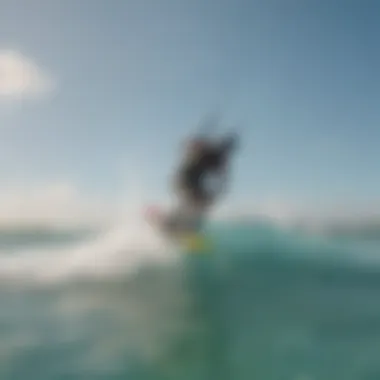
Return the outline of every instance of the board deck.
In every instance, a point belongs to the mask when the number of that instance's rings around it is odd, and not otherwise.
[[[167,214],[163,212],[155,206],[154,209],[150,209],[147,216],[148,221],[156,228],[168,238],[177,244],[178,244],[187,251],[192,252],[201,252],[210,251],[212,246],[210,241],[201,230],[202,220],[198,217],[187,217],[182,214]]]

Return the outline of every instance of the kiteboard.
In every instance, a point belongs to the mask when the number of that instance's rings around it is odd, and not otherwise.
[[[146,216],[148,222],[156,228],[167,238],[187,251],[193,253],[207,252],[212,249],[211,242],[202,230],[203,218],[198,215],[192,215],[184,213],[175,212],[171,213],[167,213],[156,206],[151,206],[147,209]]]

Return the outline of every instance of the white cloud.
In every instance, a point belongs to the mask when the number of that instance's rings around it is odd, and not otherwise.
[[[142,216],[143,206],[150,202],[135,195],[131,188],[127,189],[125,196],[115,197],[111,199],[102,199],[87,193],[81,192],[73,183],[61,181],[62,182],[45,183],[33,185],[14,185],[6,186],[2,184],[0,188],[0,227],[25,226],[58,227],[56,228],[104,226],[108,224],[135,220]],[[295,222],[314,222],[337,219],[346,220],[358,220],[373,217],[380,217],[380,209],[379,204],[363,205],[341,207],[337,204],[320,207],[282,200],[274,197],[262,201],[242,200],[240,204],[224,203],[216,206],[211,218],[233,220],[245,220],[253,218],[269,218],[281,224],[291,225]],[[163,209],[170,209],[171,202],[167,199],[162,199],[159,203]]]
[[[221,207],[216,210],[215,215],[216,218],[222,218],[245,219],[253,216],[258,217],[267,217],[282,222],[287,222],[297,217],[301,214],[300,206],[288,201],[277,198],[266,198],[268,199],[254,200],[240,200],[239,202],[223,204]]]
[[[300,223],[313,224],[332,222],[339,222],[358,221],[376,219],[380,218],[380,202],[370,201],[366,203],[346,200],[331,200],[328,202],[312,202],[308,203],[304,202],[285,199],[278,197],[269,197],[265,199],[242,200],[238,203],[227,203],[216,209],[214,215],[216,219],[248,220],[252,218],[268,218],[271,220],[283,225],[292,225]]]
[[[51,76],[29,58],[16,51],[10,50],[0,50],[0,100],[33,98],[46,95],[54,89],[54,82]]]
[[[33,186],[13,186],[3,187],[0,191],[0,226],[16,226],[29,225],[48,227],[46,226],[59,227],[92,226],[104,224],[113,220],[117,215],[118,205],[80,193],[76,187],[70,183],[58,182],[57,183],[45,184]]]

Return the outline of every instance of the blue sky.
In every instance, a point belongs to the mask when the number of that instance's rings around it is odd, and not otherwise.
[[[41,99],[8,100],[0,97],[0,177],[3,183],[70,181],[86,193],[111,198],[124,187],[125,173],[133,168],[153,197],[163,196],[167,190],[166,179],[180,150],[178,143],[209,112],[221,111],[223,126],[238,124],[242,135],[242,148],[236,160],[231,200],[277,198],[293,201],[316,203],[341,201],[354,202],[377,202],[380,194],[379,164],[380,160],[380,110],[378,103],[380,92],[379,66],[380,4],[376,1],[313,1],[279,0],[273,1],[147,0],[80,1],[2,0],[0,17],[0,50],[19,52],[54,79],[55,91]]]

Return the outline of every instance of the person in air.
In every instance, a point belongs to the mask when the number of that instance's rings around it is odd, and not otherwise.
[[[179,199],[181,206],[199,213],[203,213],[207,211],[225,191],[228,180],[228,170],[232,155],[237,150],[238,136],[234,134],[230,134],[216,142],[206,137],[196,137],[191,139],[187,145],[184,159],[176,173],[174,183],[174,189]]]
[[[228,134],[221,139],[216,141],[206,136],[197,136],[190,138],[186,145],[183,159],[175,173],[174,178],[173,190],[178,200],[178,204],[172,211],[165,215],[156,207],[150,207],[148,211],[149,219],[158,222],[164,229],[168,233],[173,233],[185,230],[199,230],[202,226],[205,216],[209,210],[226,190],[228,179],[229,165],[233,154],[237,150],[239,140],[237,134]]]

